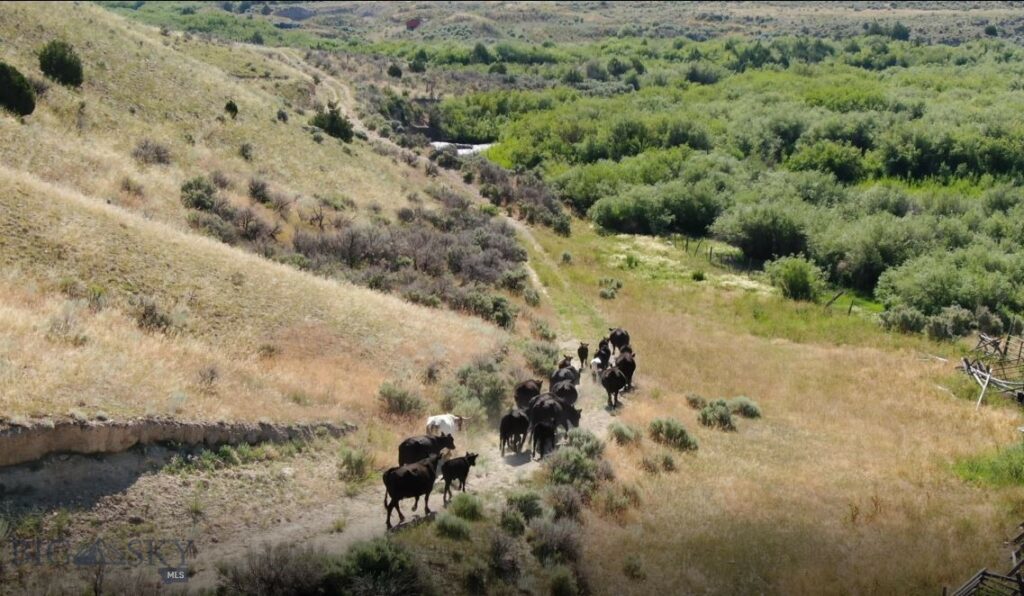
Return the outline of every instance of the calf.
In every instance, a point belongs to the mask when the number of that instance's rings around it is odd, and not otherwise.
[[[443,502],[446,506],[451,497],[451,485],[456,478],[460,483],[460,490],[464,492],[469,471],[471,467],[475,465],[478,454],[468,452],[465,456],[450,459],[441,464],[441,471],[444,481]]]
[[[426,425],[426,434],[429,436],[439,436],[445,434],[454,435],[455,432],[464,430],[469,418],[458,416],[451,414],[429,416]]]
[[[579,358],[580,362],[580,369],[582,370],[586,365],[588,361],[589,349],[589,344],[581,342],[577,350],[577,354]]]
[[[449,449],[454,450],[455,446],[453,437],[449,434],[443,434],[437,437],[425,436],[410,437],[403,441],[399,446],[399,466],[418,462],[432,455],[440,454],[443,449]]]
[[[598,350],[606,349],[610,350],[611,349],[608,337],[603,337],[599,342],[598,346]]]
[[[572,359],[570,355],[563,355],[563,359],[558,363],[558,369],[563,369],[569,367],[571,367],[572,363]]]
[[[594,371],[601,372],[608,368],[611,357],[611,351],[607,346],[603,346],[596,352],[595,357],[592,363],[592,370]]]
[[[520,452],[529,430],[529,418],[525,412],[521,409],[516,409],[503,416],[500,422],[500,444],[501,454],[504,458],[506,446],[508,446],[517,453]]]
[[[625,373],[615,366],[607,369],[601,373],[601,382],[608,395],[608,408],[619,407],[619,401],[618,397],[619,393],[627,384],[627,379]]]
[[[619,350],[623,347],[630,344],[630,337],[627,331],[621,328],[610,329],[609,342],[614,349]]]
[[[555,447],[555,427],[547,423],[541,423],[533,427],[531,435],[532,436],[531,457],[536,457],[537,452],[540,451],[540,459],[543,459],[544,455]],[[550,449],[544,450],[549,445]]]
[[[400,509],[399,503],[401,499],[416,498],[416,505],[420,496],[425,496],[425,514],[430,515],[429,502],[429,497],[435,483],[437,471],[437,465],[440,458],[440,454],[433,454],[418,462],[392,467],[383,473],[382,477],[385,487],[384,504],[387,514],[387,529],[392,529],[391,518],[392,509],[397,510],[401,524],[404,520],[404,516]]]
[[[531,399],[541,394],[543,385],[543,380],[529,380],[523,381],[516,385],[514,392],[514,397],[518,408],[525,409]]]

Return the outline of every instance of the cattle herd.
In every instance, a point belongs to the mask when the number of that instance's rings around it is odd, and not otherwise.
[[[549,380],[549,392],[543,392],[543,379],[529,379],[516,384],[513,395],[515,406],[501,418],[499,447],[502,457],[509,450],[519,454],[528,439],[531,446],[531,457],[542,457],[555,448],[557,427],[561,427],[567,432],[571,426],[579,426],[582,412],[575,404],[579,397],[578,387],[583,369],[589,363],[591,375],[598,379],[607,393],[609,409],[619,407],[619,392],[631,389],[636,365],[629,334],[624,329],[615,328],[599,342],[595,357],[589,361],[589,344],[581,343],[577,351],[581,368],[574,368],[572,356],[565,355]],[[454,453],[454,433],[464,428],[469,419],[449,414],[429,417],[425,435],[407,438],[399,446],[398,465],[383,472],[385,489],[384,504],[387,515],[387,529],[392,528],[391,515],[393,509],[397,511],[400,524],[405,519],[398,504],[401,499],[414,498],[413,512],[417,509],[420,496],[424,498],[426,514],[430,514],[429,499],[439,472],[444,480],[443,502],[447,505],[454,481],[459,480],[459,489],[464,491],[470,469],[476,462],[477,454],[468,453],[464,456],[445,459],[442,453]]]

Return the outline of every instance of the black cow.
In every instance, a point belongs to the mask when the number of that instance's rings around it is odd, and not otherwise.
[[[589,347],[589,343],[581,343],[577,350],[577,354],[579,358],[581,364],[580,368],[581,370],[588,365]]]
[[[562,360],[558,364],[558,369],[562,369],[572,366],[572,359],[570,355],[563,355]]]
[[[611,349],[608,336],[603,338],[601,340],[600,338],[598,346],[598,350],[605,349]]]
[[[631,345],[626,345],[619,350],[620,354],[630,354],[634,353],[633,349],[632,349]]]
[[[559,368],[551,375],[550,382],[551,385],[564,381],[569,381],[575,384],[579,384],[580,374],[574,367],[569,366],[567,367]]]
[[[548,393],[537,397],[531,405],[529,412],[531,427],[535,427],[540,423],[548,423],[554,426],[561,426],[568,432],[570,424],[578,427],[580,422],[581,410],[575,408],[553,394]]]
[[[501,455],[504,456],[507,445],[517,453],[520,452],[528,434],[530,424],[528,415],[521,409],[516,409],[503,416],[500,422],[500,443]]]
[[[602,372],[600,381],[608,394],[608,407],[618,407],[619,403],[618,394],[627,384],[627,377],[618,367],[612,367]],[[613,403],[613,396],[614,398],[614,406]]]
[[[578,390],[573,382],[565,380],[553,384],[551,387],[551,393],[560,398],[566,403],[570,405],[575,404],[578,398]]]
[[[627,331],[621,328],[610,329],[609,341],[612,347],[621,351],[621,348],[630,344],[630,337]]]
[[[542,393],[543,380],[525,380],[516,385],[514,391],[514,397],[518,408],[525,409],[531,399]]]
[[[449,434],[443,434],[436,437],[425,435],[407,438],[399,446],[399,466],[421,461],[431,455],[438,454],[445,448],[454,450],[455,446],[453,437]]]
[[[415,497],[414,511],[420,495],[425,497],[425,514],[430,515],[429,502],[429,497],[435,483],[437,472],[437,465],[441,455],[436,453],[418,462],[390,468],[382,476],[385,487],[384,505],[387,512],[387,528],[392,529],[391,518],[392,509],[397,510],[401,524],[404,520],[404,516],[400,509],[399,500]],[[391,501],[387,501],[390,495]]]
[[[632,385],[633,376],[636,369],[635,354],[631,351],[622,353],[616,358],[615,365],[625,374],[627,381],[626,388],[631,389]]]
[[[546,453],[554,449],[555,445],[555,427],[547,423],[541,423],[533,427],[531,435],[532,440],[531,449],[531,458],[536,456],[537,452],[540,451],[540,459],[542,459]],[[544,450],[546,445],[550,445],[550,449]]]
[[[469,471],[471,467],[475,465],[478,454],[468,452],[465,456],[450,459],[441,464],[441,472],[444,480],[443,503],[446,505],[451,498],[451,485],[456,478],[460,483],[460,490],[464,492]]]

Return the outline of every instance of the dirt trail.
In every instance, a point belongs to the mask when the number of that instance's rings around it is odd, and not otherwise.
[[[220,536],[218,543],[201,548],[196,561],[196,575],[189,581],[189,588],[196,589],[214,586],[216,579],[216,565],[218,561],[243,557],[249,551],[265,543],[295,542],[323,548],[326,552],[337,553],[343,552],[354,543],[386,534],[383,487],[375,476],[362,491],[351,497],[341,496],[335,501],[305,512],[292,520],[260,532],[257,539],[248,533]],[[468,441],[457,441],[457,452],[472,451],[479,453],[480,457],[469,478],[467,492],[480,495],[499,496],[513,488],[540,468],[541,463],[530,458],[528,451],[518,455],[512,454],[503,459],[499,456],[497,432],[492,429],[472,435]],[[353,94],[347,85],[329,74],[299,61],[277,54],[280,60],[308,75],[314,72],[321,78],[320,91],[342,106],[356,129],[365,132],[371,141],[383,143],[400,150],[396,144],[366,128],[356,114]],[[605,409],[606,395],[602,387],[585,373],[580,384],[580,398],[577,404],[582,410],[581,427],[603,438],[614,414]],[[393,530],[399,531],[425,520],[422,504],[417,512],[411,512],[411,503],[403,501],[406,523]],[[538,252],[543,252],[527,226],[512,218],[506,218]],[[472,188],[463,184],[454,173],[443,171],[443,176],[453,185],[468,191],[479,201],[483,201]],[[441,492],[444,484],[439,482],[431,496],[432,511],[443,511]],[[579,340],[572,338],[560,342],[560,350],[574,354]],[[543,294],[548,294],[535,271],[527,263],[527,268],[533,283]],[[332,524],[341,517],[347,521],[343,532],[331,532]],[[396,513],[392,522],[398,522]]]
[[[219,537],[219,543],[201,547],[195,563],[196,575],[188,582],[191,589],[213,587],[216,581],[216,562],[243,557],[248,551],[265,543],[295,542],[321,548],[330,553],[341,553],[354,543],[386,534],[383,487],[375,475],[361,492],[350,498],[341,496],[335,501],[305,512],[293,520],[259,532],[258,538],[247,532]],[[468,441],[457,441],[457,452],[472,451],[480,454],[477,466],[472,469],[466,492],[494,498],[509,491],[541,467],[541,462],[531,459],[527,447],[522,454],[510,454],[503,458],[499,455],[496,431],[489,429],[470,437]],[[607,427],[615,416],[605,408],[606,396],[601,386],[584,373],[580,387],[580,398],[577,404],[583,411],[580,426],[603,438]],[[403,511],[406,515],[406,524],[396,525],[395,532],[425,520],[423,506],[413,513],[410,501],[403,501]],[[444,484],[440,480],[431,496],[432,512],[443,511],[441,492]],[[343,532],[332,532],[332,523],[343,517],[347,522]],[[572,341],[561,342],[564,349],[577,345]],[[393,514],[393,523],[397,524],[397,514]]]

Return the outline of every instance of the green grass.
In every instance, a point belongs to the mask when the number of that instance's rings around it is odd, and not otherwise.
[[[994,487],[1017,486],[1024,485],[1024,443],[1007,447],[992,453],[964,458],[955,463],[953,468],[957,475],[967,481],[981,485]]]

